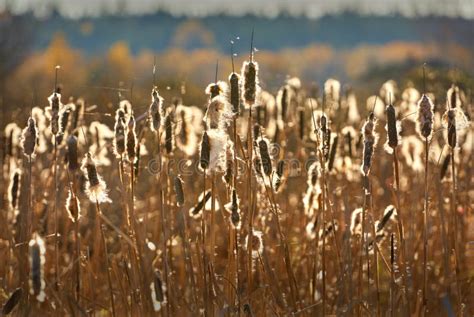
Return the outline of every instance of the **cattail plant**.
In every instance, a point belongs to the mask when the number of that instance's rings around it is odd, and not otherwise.
[[[92,157],[91,153],[86,153],[82,162],[81,168],[85,176],[87,181],[85,190],[88,197],[91,202],[96,203],[101,203],[112,202],[109,198],[106,184],[102,178],[97,172],[96,163]]]
[[[30,158],[34,158],[35,154],[35,150],[38,140],[38,130],[36,124],[36,122],[34,118],[30,117],[28,120],[28,124],[26,128],[23,130],[21,138],[21,146],[25,155]]]
[[[125,112],[121,109],[117,109],[115,117],[114,136],[113,144],[114,152],[118,158],[122,157],[125,151]]]
[[[16,210],[18,206],[18,202],[20,193],[21,179],[21,170],[17,169],[13,171],[12,170],[10,182],[8,190],[8,199],[12,210]]]
[[[77,170],[79,168],[78,155],[77,141],[77,137],[73,135],[70,135],[67,140],[67,146],[66,157],[69,171],[73,172]]]
[[[46,298],[45,289],[45,285],[46,287],[44,272],[45,256],[46,250],[44,241],[38,234],[34,234],[28,245],[29,245],[30,259],[30,294],[34,296],[39,302],[43,302]]]
[[[163,107],[163,103],[164,99],[159,95],[158,91],[155,86],[152,91],[152,101],[150,105],[148,113],[149,119],[150,129],[154,132],[160,131],[159,130],[161,125],[161,121],[164,114]]]
[[[240,201],[237,195],[235,188],[232,191],[231,200],[225,207],[230,214],[230,221],[233,227],[234,228],[238,230],[239,230],[241,225],[240,206],[239,208]]]
[[[272,185],[275,191],[277,192],[279,191],[283,181],[283,177],[285,166],[285,162],[284,160],[280,160],[277,164],[276,172],[273,177],[273,185]]]
[[[166,285],[163,280],[162,280],[160,271],[156,270],[155,271],[153,280],[150,285],[151,296],[153,305],[153,308],[155,312],[161,311],[162,305],[166,304],[167,300],[166,299]]]
[[[376,145],[378,140],[378,136],[375,130],[376,123],[376,119],[373,112],[371,112],[366,120],[362,129],[363,141],[363,157],[361,169],[363,175],[368,176],[372,165],[372,159]]]
[[[230,89],[229,100],[232,107],[232,111],[234,115],[238,115],[239,114],[240,106],[240,75],[236,73],[233,71],[229,77]]]
[[[200,159],[199,164],[200,168],[204,171],[209,168],[210,158],[210,149],[211,151],[210,144],[210,140],[207,131],[204,131],[201,142],[200,153]]]
[[[246,105],[250,107],[254,105],[258,95],[260,88],[259,89],[258,72],[258,63],[253,60],[253,53],[251,53],[250,60],[245,62],[242,67],[242,73],[243,83],[242,98]]]
[[[206,204],[211,197],[211,191],[207,191],[207,192],[201,194],[198,199],[198,203],[189,210],[189,215],[194,218],[198,217],[200,212],[204,209]]]
[[[175,189],[177,206],[180,207],[184,205],[184,192],[183,188],[182,179],[178,176],[177,175],[174,179],[174,187]]]
[[[426,95],[425,80],[425,65],[423,65],[423,74],[424,92],[421,98],[418,102],[417,121],[417,129],[420,136],[424,140],[425,146],[425,174],[424,181],[425,181],[424,192],[423,227],[423,290],[422,294],[423,298],[423,312],[425,312],[427,301],[427,288],[428,278],[427,273],[428,231],[427,224],[428,202],[428,174],[429,160],[428,162],[429,154],[429,142],[432,135],[434,112],[433,114],[434,105],[430,98]]]
[[[136,150],[137,138],[135,128],[135,119],[133,115],[131,115],[129,119],[127,132],[126,143],[127,157],[132,167],[136,157]]]
[[[261,138],[258,142],[259,153],[260,155],[262,167],[265,174],[265,175],[270,176],[272,173],[272,161],[270,156],[269,149],[268,141],[263,138]]]
[[[7,301],[4,304],[2,308],[2,314],[6,316],[10,314],[20,302],[23,296],[23,289],[21,288],[17,288],[9,297]]]
[[[74,192],[74,189],[70,188],[66,202],[66,209],[70,220],[74,223],[75,245],[75,255],[77,259],[77,263],[75,266],[75,288],[76,300],[80,300],[81,274],[81,262],[80,243],[79,220],[81,217],[81,209],[80,202]]]
[[[85,175],[87,180],[86,185],[86,193],[91,202],[95,203],[98,221],[97,223],[101,235],[105,253],[104,255],[106,264],[107,278],[110,296],[111,308],[114,317],[115,315],[115,304],[110,273],[109,256],[104,230],[101,223],[101,219],[103,216],[100,209],[100,204],[108,202],[112,202],[108,196],[106,185],[101,176],[98,174],[95,161],[93,160],[92,155],[88,152],[83,159],[81,168]]]

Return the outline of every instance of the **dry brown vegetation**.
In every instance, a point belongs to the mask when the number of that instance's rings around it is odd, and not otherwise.
[[[473,314],[473,166],[472,153],[474,130],[469,121],[472,98],[455,85],[438,92],[428,69],[424,87],[398,87],[394,81],[383,82],[379,92],[360,105],[355,91],[343,89],[337,80],[328,79],[320,93],[317,89],[305,89],[298,78],[281,79],[282,88],[274,95],[259,87],[259,76],[267,78],[286,71],[274,69],[286,65],[267,56],[256,56],[270,62],[258,65],[252,56],[243,63],[241,76],[235,73],[227,81],[232,65],[216,70],[216,81],[200,91],[207,101],[205,110],[185,104],[185,90],[168,90],[158,83],[166,80],[166,70],[156,72],[157,85],[150,88],[151,102],[123,88],[116,98],[109,93],[108,108],[87,103],[89,88],[84,90],[83,99],[61,96],[58,82],[82,83],[81,78],[91,76],[87,69],[74,65],[81,62],[79,55],[72,51],[64,55],[64,47],[59,51],[67,72],[56,67],[55,89],[49,98],[37,95],[36,106],[21,108],[31,114],[27,122],[13,120],[2,132],[1,162],[0,297],[4,314],[39,316],[48,315],[179,316],[296,316],[351,315],[370,316],[448,315],[469,316]],[[119,44],[110,51],[106,64],[96,64],[109,70],[113,78],[129,77],[134,68],[150,67],[149,58],[139,57],[135,65],[129,61],[126,45]],[[27,71],[53,73],[52,59],[40,58],[27,61],[17,75]],[[177,51],[157,58],[170,67],[183,67],[186,73],[201,74],[200,69],[186,69],[187,61]],[[214,73],[207,53],[193,52],[193,58],[202,59],[203,74]],[[349,57],[347,66],[354,72],[362,59]],[[32,83],[15,82],[26,89]],[[325,58],[330,59],[333,53],[327,48]],[[46,55],[56,55],[54,45]],[[308,58],[319,54],[307,51]]]

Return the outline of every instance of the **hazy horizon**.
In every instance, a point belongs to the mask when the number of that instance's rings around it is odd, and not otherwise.
[[[4,10],[7,6],[14,13],[19,14],[31,11],[41,18],[49,15],[54,7],[62,15],[69,18],[91,17],[103,14],[116,14],[139,15],[154,13],[160,11],[164,11],[176,16],[184,16],[199,17],[223,14],[234,16],[240,16],[248,14],[269,17],[275,17],[283,13],[292,16],[304,16],[315,19],[325,15],[339,14],[345,12],[351,12],[366,15],[388,16],[397,14],[406,17],[436,16],[445,17],[458,17],[470,20],[474,19],[474,2],[470,0],[443,1],[435,0],[389,0],[376,2],[371,0],[337,0],[329,2],[322,0],[295,0],[291,1],[279,0],[242,0],[237,2],[229,0],[202,0],[198,2],[191,2],[187,0],[136,0],[132,2],[127,2],[123,0],[85,0],[81,1],[71,0],[53,0],[40,2],[36,0],[0,0],[0,10]]]

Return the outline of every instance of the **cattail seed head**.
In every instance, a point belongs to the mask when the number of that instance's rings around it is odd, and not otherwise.
[[[69,193],[66,202],[66,209],[68,213],[68,215],[72,222],[76,222],[80,219],[81,215],[80,210],[80,203],[76,195],[75,196],[71,189],[69,189]]]
[[[6,315],[10,314],[13,310],[20,302],[23,296],[23,289],[21,288],[17,288],[10,296],[3,306],[2,310],[2,314],[6,316]]]
[[[372,159],[378,138],[378,136],[375,131],[376,121],[375,117],[373,113],[371,113],[364,124],[362,129],[363,139],[363,160],[361,168],[362,173],[367,177],[369,175],[372,163]]]
[[[434,106],[430,98],[424,93],[421,98],[418,102],[418,110],[417,121],[418,125],[417,126],[418,132],[422,138],[429,139],[431,138],[433,126],[433,119],[434,115],[433,110]]]
[[[166,294],[166,285],[162,278],[161,279],[161,275],[160,271],[156,270],[155,269],[153,281],[150,285],[151,296],[154,310],[156,312],[160,311],[163,305],[167,303]]]
[[[210,99],[212,99],[217,96],[221,96],[219,95],[225,96],[226,92],[227,92],[228,88],[226,83],[222,81],[217,81],[216,83],[212,83],[207,86],[205,90],[205,93],[210,96]]]
[[[447,172],[450,162],[451,158],[451,154],[449,152],[444,159],[441,166],[440,171],[440,180],[442,180],[445,176]]]
[[[18,206],[18,200],[20,192],[21,178],[21,170],[17,169],[12,172],[8,193],[8,197],[10,205],[10,206],[14,211]]]
[[[209,137],[207,131],[204,131],[202,138],[200,152],[200,167],[203,171],[204,170],[208,169],[210,160],[210,142]]]
[[[278,192],[282,184],[283,174],[284,174],[285,162],[284,160],[280,160],[277,165],[276,173],[275,173],[273,181],[273,187],[276,192]]]
[[[152,102],[150,105],[148,115],[149,117],[150,129],[155,132],[158,131],[161,125],[162,116],[163,110],[163,103],[164,99],[159,95],[157,89],[154,88],[152,91]]]
[[[239,115],[240,105],[240,77],[237,73],[233,72],[232,72],[229,78],[230,86],[230,102],[232,106],[232,111],[235,115]]]
[[[86,177],[85,192],[89,196],[90,201],[94,202],[102,203],[111,201],[108,197],[107,188],[105,183],[99,174],[97,173],[96,164],[92,157],[90,153],[87,153],[84,158],[82,162],[82,168],[83,172]]]
[[[180,207],[184,205],[184,192],[183,188],[182,179],[178,176],[176,176],[174,180],[174,187],[175,189],[177,206]]]
[[[117,109],[115,118],[114,135],[113,146],[115,155],[118,157],[121,157],[125,151],[125,112],[121,109]]]
[[[281,87],[277,95],[277,103],[279,111],[279,116],[281,120],[286,120],[286,118],[289,106],[290,100],[290,94],[289,92],[290,88],[288,85],[284,85],[286,86]]]
[[[60,93],[54,92],[48,99],[50,105],[51,115],[51,122],[50,122],[52,134],[56,136],[58,134],[59,130],[59,114],[62,104],[60,100],[62,95],[58,94]]]
[[[264,138],[260,138],[258,145],[260,154],[261,162],[263,168],[263,172],[268,176],[270,176],[272,172],[272,163],[269,151],[268,145],[268,141]]]
[[[399,138],[399,134],[397,125],[395,109],[392,104],[389,104],[386,108],[386,117],[387,123],[386,127],[387,135],[387,139],[386,148],[388,147],[392,149],[392,152],[398,146]]]
[[[237,195],[235,187],[232,191],[232,195],[231,200],[225,207],[230,214],[230,218],[232,226],[236,229],[240,229],[241,222],[240,213],[240,206],[239,208],[240,201]]]
[[[61,144],[68,127],[69,119],[71,112],[72,111],[70,106],[66,105],[60,112],[59,117],[59,131],[57,135],[57,144]]]
[[[458,110],[455,108],[451,108],[446,111],[445,115],[445,119],[447,122],[447,137],[448,143],[451,148],[455,148],[457,144],[456,120],[456,114]]]
[[[339,139],[338,135],[335,135],[332,142],[329,154],[329,157],[327,165],[328,167],[328,171],[331,171],[334,165],[338,144],[338,139]]]
[[[307,185],[311,188],[315,187],[318,181],[318,177],[319,177],[321,171],[320,164],[318,161],[315,161],[309,166],[308,171]]]
[[[395,218],[397,214],[397,212],[394,206],[392,205],[388,205],[385,210],[382,218],[377,224],[376,228],[376,232],[382,231],[386,225],[390,220]]]
[[[226,151],[226,165],[225,172],[223,178],[224,181],[229,185],[231,184],[234,173],[234,163],[233,159],[234,155],[233,147],[233,143],[229,143],[231,144],[227,144]]]
[[[136,149],[137,139],[135,129],[135,119],[133,115],[131,115],[129,119],[128,126],[127,136],[126,141],[127,154],[129,162],[132,163],[134,162],[136,155]]]
[[[199,196],[198,203],[193,207],[189,210],[189,215],[194,218],[198,217],[201,210],[203,210],[207,202],[211,197],[211,191],[208,190],[208,191],[204,193],[204,192]]]
[[[299,117],[299,136],[301,140],[303,140],[305,136],[305,113],[304,109],[300,109],[299,111],[298,109]]]
[[[67,140],[67,147],[66,156],[69,170],[72,171],[76,171],[79,167],[78,158],[77,137],[73,135],[70,135]]]
[[[258,75],[258,64],[254,61],[245,61],[242,68],[243,88],[243,93],[242,98],[247,106],[254,106],[257,96],[259,92]]]
[[[29,243],[29,251],[30,273],[30,279],[29,283],[30,289],[30,294],[35,296],[39,302],[44,302],[46,294],[44,293],[45,288],[44,272],[45,256],[45,252],[46,252],[44,240],[37,234],[35,233]]]
[[[259,256],[263,251],[263,241],[262,236],[263,238],[263,234],[262,232],[257,230],[253,230],[252,233],[252,241],[251,239],[252,247],[252,258],[255,259],[259,257]],[[249,236],[248,234],[245,239],[244,249],[246,250],[247,248]]]
[[[227,126],[229,121],[232,116],[232,110],[230,105],[227,100],[224,96],[218,95],[210,100],[209,104],[208,104],[205,116],[205,120],[206,126],[210,129],[225,129]]]
[[[26,128],[22,131],[21,144],[22,147],[25,155],[27,156],[31,156],[33,157],[35,153],[35,148],[37,144],[38,140],[38,130],[35,119],[34,120],[31,116],[28,120],[28,124]]]

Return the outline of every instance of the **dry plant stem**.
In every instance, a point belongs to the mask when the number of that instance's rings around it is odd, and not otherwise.
[[[424,181],[425,179],[424,190],[424,200],[423,223],[423,281],[422,304],[422,312],[423,316],[426,312],[427,300],[427,279],[428,281],[427,272],[427,263],[428,233],[427,224],[428,202],[428,174],[429,170],[428,167],[429,163],[428,158],[429,142],[427,138],[425,138],[425,176]]]
[[[363,191],[364,191],[363,195],[364,199],[362,209],[362,217],[361,221],[362,225],[362,229],[360,241],[359,267],[358,282],[358,292],[360,304],[360,308],[358,313],[359,317],[362,313],[363,305],[363,282],[362,284],[363,276],[363,264],[364,256],[366,252],[365,241],[365,220],[367,200],[367,188],[363,184]],[[365,178],[366,176],[362,176]]]
[[[112,282],[110,272],[111,267],[110,266],[109,262],[109,258],[106,240],[103,226],[102,225],[101,217],[100,216],[101,212],[99,204],[99,203],[96,199],[96,207],[98,224],[102,238],[104,249],[104,254],[106,262],[107,278],[108,285],[109,291],[110,301],[112,312],[112,316],[116,316],[115,305],[115,303],[113,293]]]
[[[461,288],[459,284],[459,273],[460,271],[459,266],[460,258],[458,252],[459,252],[458,241],[457,236],[458,238],[458,218],[456,208],[456,191],[457,189],[455,163],[455,148],[451,148],[451,168],[452,180],[451,203],[451,213],[453,218],[454,226],[453,242],[455,259],[455,277],[457,290],[458,308],[459,309],[458,314],[462,314],[462,295]]]
[[[287,273],[288,276],[292,302],[292,304],[295,310],[297,309],[298,299],[297,292],[298,288],[296,284],[296,279],[292,269],[291,260],[287,239],[282,230],[281,226],[281,222],[279,218],[278,212],[273,194],[273,187],[269,176],[269,185],[267,188],[266,182],[265,175],[264,180],[266,192],[269,202],[270,202],[277,227],[278,234],[280,241],[280,245],[282,249],[284,257],[284,262]]]
[[[373,203],[371,192],[370,192],[369,191],[370,202],[369,206],[370,210],[370,215],[373,215],[369,218],[372,220],[370,224],[370,226],[372,230],[372,234],[374,241],[373,254],[374,252],[374,272],[375,276],[374,276],[376,288],[376,302],[377,312],[376,316],[381,316],[380,303],[380,299],[379,278],[379,271],[378,250],[376,246],[377,242],[376,241],[376,236],[374,218],[374,210],[372,205]],[[369,190],[371,191],[370,184],[369,185]]]
[[[54,203],[53,207],[54,219],[55,253],[55,281],[54,286],[56,291],[60,290],[59,289],[59,246],[58,223],[58,213],[57,208],[58,199],[58,195],[57,164],[57,137],[55,134],[54,139],[53,173],[54,183]]]
[[[393,159],[396,189],[396,199],[398,218],[397,224],[401,253],[400,251],[401,258],[399,262],[401,265],[401,269],[404,279],[405,289],[404,296],[407,307],[406,307],[408,314],[411,312],[409,295],[407,297],[408,285],[409,287],[406,266],[406,254],[403,221],[403,216],[401,208],[400,189],[400,178],[399,167],[398,154],[397,152],[398,148],[393,149],[393,150]]]
[[[167,297],[167,303],[166,308],[168,317],[171,313],[171,308],[169,294],[170,294],[169,289],[170,291],[169,277],[168,254],[167,243],[166,220],[164,206],[165,206],[163,190],[161,187],[160,203],[161,205],[161,230],[163,237],[162,241],[163,259],[162,261],[164,270],[166,285],[166,290],[165,290]]]
[[[76,285],[75,289],[76,297],[77,304],[80,305],[81,289],[81,259],[80,248],[79,227],[79,222],[77,218],[74,224],[75,235],[76,249],[77,264],[76,265]]]
[[[394,294],[395,290],[394,273],[394,249],[393,251],[394,245],[394,237],[392,233],[391,235],[391,257],[390,266],[391,270],[390,275],[391,275],[390,288],[390,316],[393,317],[394,315]]]
[[[209,289],[207,277],[207,272],[208,262],[206,248],[206,223],[205,204],[202,209],[201,226],[201,235],[202,249],[203,253],[202,255],[203,261],[202,274],[204,285],[203,293],[204,305],[204,315],[207,317],[209,314],[209,306],[208,308],[209,302],[208,300],[209,296]],[[206,194],[206,174],[208,170],[204,169],[203,178],[203,200]]]
[[[215,174],[216,173],[212,172],[211,177],[211,205],[210,226],[210,263],[214,264],[215,242],[215,206],[216,193],[215,182]]]
[[[253,235],[253,221],[254,213],[253,207],[252,174],[253,152],[252,127],[252,105],[249,108],[248,122],[247,129],[247,149],[248,154],[247,169],[248,193],[247,191],[248,203],[248,236],[250,237],[247,242],[247,284],[247,294],[248,298],[251,298],[252,288],[253,269],[252,252],[253,245],[251,243]]]
[[[182,223],[181,230],[181,234],[183,242],[183,247],[185,259],[185,265],[187,268],[188,273],[191,284],[192,297],[197,308],[198,303],[196,291],[196,284],[194,274],[194,270],[192,260],[190,253],[190,248],[187,234],[188,230],[187,225],[185,213],[182,207],[178,207],[178,212],[181,218]]]
[[[135,261],[136,263],[135,276],[138,275],[138,282],[140,285],[141,290],[140,295],[142,298],[143,307],[140,308],[146,310],[148,303],[143,301],[143,297],[147,290],[147,287],[145,281],[145,277],[143,273],[145,268],[141,250],[141,245],[140,232],[137,226],[137,219],[135,214],[134,203],[134,181],[135,183],[134,174],[134,168],[133,163],[130,163],[130,207],[129,220],[131,223],[131,231],[130,231],[134,245]]]

